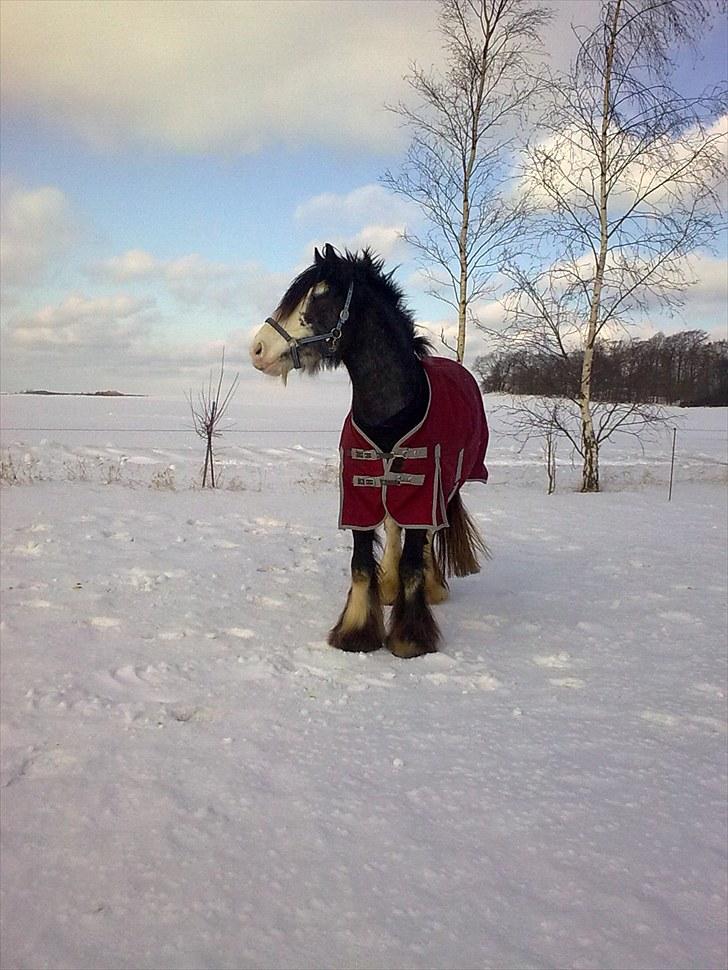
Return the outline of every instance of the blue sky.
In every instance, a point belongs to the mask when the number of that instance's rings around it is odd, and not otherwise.
[[[9,0],[2,5],[3,390],[44,387],[62,390],[112,388],[136,392],[180,394],[209,369],[224,342],[230,359],[251,379],[244,356],[250,332],[271,311],[291,277],[309,261],[313,244],[372,245],[394,266],[417,315],[437,333],[449,323],[442,306],[426,296],[424,283],[399,233],[418,216],[377,182],[384,169],[399,167],[407,137],[383,106],[407,95],[402,78],[413,58],[427,65],[441,63],[435,4],[424,0],[265,0],[261,2],[86,2]],[[719,336],[724,317],[724,262],[707,256],[700,264],[692,308],[701,314],[655,322],[666,331],[702,324]],[[718,20],[696,54],[684,51],[678,68],[681,86],[691,92],[725,74],[726,22]],[[560,0],[545,41],[555,67],[565,66],[574,49],[569,23],[588,23],[597,6],[592,0]]]

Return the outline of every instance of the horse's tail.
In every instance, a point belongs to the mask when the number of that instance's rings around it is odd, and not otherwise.
[[[450,524],[448,528],[441,529],[435,535],[435,554],[438,566],[443,577],[454,575],[460,577],[480,572],[479,555],[486,559],[490,558],[489,550],[474,521],[463,505],[459,492],[455,492],[449,503],[447,511]]]

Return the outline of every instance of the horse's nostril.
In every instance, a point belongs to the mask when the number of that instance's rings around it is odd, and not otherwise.
[[[263,344],[261,340],[254,346],[253,353],[255,357],[261,357],[263,353]]]

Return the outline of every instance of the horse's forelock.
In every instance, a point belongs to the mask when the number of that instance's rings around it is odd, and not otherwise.
[[[309,290],[319,281],[319,271],[317,265],[312,265],[297,276],[292,282],[280,301],[277,310],[281,317],[285,318],[291,314],[304,298]]]

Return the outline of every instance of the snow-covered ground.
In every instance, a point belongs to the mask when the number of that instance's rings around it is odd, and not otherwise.
[[[726,966],[726,485],[728,429],[725,410],[675,411],[680,422],[673,501],[668,502],[670,435],[639,447],[629,438],[603,451],[603,494],[585,497],[573,490],[579,475],[563,453],[557,494],[548,497],[538,446],[523,451],[498,433],[497,401],[486,400],[493,426],[489,486],[469,485],[465,501],[484,529],[494,557],[479,576],[453,581],[450,601],[436,609],[446,644],[440,654],[403,662],[388,654],[343,655],[324,642],[346,596],[350,539],[336,530],[336,432],[348,402],[344,382],[328,379],[282,387],[245,381],[232,414],[236,427],[220,440],[223,487],[213,493],[196,488],[202,451],[182,400],[2,397],[2,428],[2,446],[2,492],[2,968],[25,968],[718,968]]]

